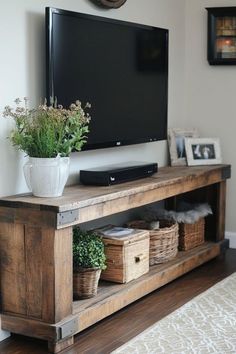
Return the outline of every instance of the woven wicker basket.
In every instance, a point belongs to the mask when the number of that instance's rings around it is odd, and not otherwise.
[[[84,299],[94,297],[97,293],[98,283],[100,276],[101,272],[101,268],[80,268],[78,271],[73,273],[73,295],[75,299]]]
[[[176,222],[165,220],[160,220],[160,229],[154,230],[149,230],[150,236],[150,243],[149,264],[152,265],[167,262],[176,256],[178,251],[178,225]],[[140,229],[148,229],[148,224],[143,220],[138,220],[127,223],[129,227]]]
[[[192,224],[180,223],[179,226],[179,250],[186,251],[193,248],[198,246],[204,243],[205,224],[205,220],[204,218],[200,218],[196,223]]]

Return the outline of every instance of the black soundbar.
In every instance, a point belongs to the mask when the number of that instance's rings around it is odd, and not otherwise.
[[[117,184],[122,183],[129,181],[143,178],[148,177],[155,173],[157,173],[158,169],[158,163],[130,162],[126,162],[128,163],[99,167],[80,171],[80,183],[87,185],[94,185],[105,186]]]

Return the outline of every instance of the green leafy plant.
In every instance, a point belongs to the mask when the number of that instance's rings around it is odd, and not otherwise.
[[[106,258],[104,250],[104,245],[102,241],[100,236],[94,232],[88,231],[83,231],[78,228],[74,228],[73,233],[73,262],[74,270],[77,270],[79,268],[99,268],[103,270],[106,269],[106,264],[105,266]]]
[[[87,137],[86,135],[89,131],[88,127],[90,119],[89,113],[85,113],[85,109],[90,108],[90,104],[87,103],[83,109],[79,100],[71,104],[68,110],[55,103],[47,107],[46,103],[40,105],[35,109],[28,109],[28,99],[24,98],[25,103],[22,107],[20,99],[15,99],[16,107],[12,109],[10,106],[6,106],[3,113],[4,116],[12,118],[15,122],[15,127],[11,132],[9,138],[13,146],[14,146],[19,150],[26,152],[30,157],[52,158],[58,156],[65,157],[70,155],[71,151],[75,150],[80,151],[86,141]]]

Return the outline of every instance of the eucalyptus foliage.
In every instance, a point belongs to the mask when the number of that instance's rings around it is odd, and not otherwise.
[[[104,249],[104,245],[102,241],[100,236],[98,236],[95,232],[87,231],[83,231],[78,228],[74,228],[73,233],[73,265],[75,270],[79,268],[99,268],[103,270],[107,268],[105,264],[106,260]]]
[[[87,103],[83,110],[80,101],[77,102],[70,105],[69,109],[66,109],[61,106],[56,104],[48,106],[46,104],[40,105],[35,109],[28,109],[27,98],[25,98],[25,105],[21,107],[21,101],[18,99],[15,100],[16,105],[15,110],[9,106],[6,106],[3,115],[12,118],[15,122],[15,126],[11,132],[9,138],[13,146],[14,146],[19,150],[26,152],[29,157],[52,158],[57,156],[66,157],[74,150],[80,151],[87,138],[87,133],[89,132],[88,125],[91,117],[85,111],[86,108],[90,108],[90,104]]]

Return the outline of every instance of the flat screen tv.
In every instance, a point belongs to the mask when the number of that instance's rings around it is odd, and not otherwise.
[[[46,8],[46,16],[47,100],[51,97],[57,98],[57,102],[66,107],[78,99],[83,103],[89,102],[92,106],[90,113],[91,117],[90,130],[84,150],[165,140],[167,135],[168,68],[168,30],[149,26],[52,8]]]

